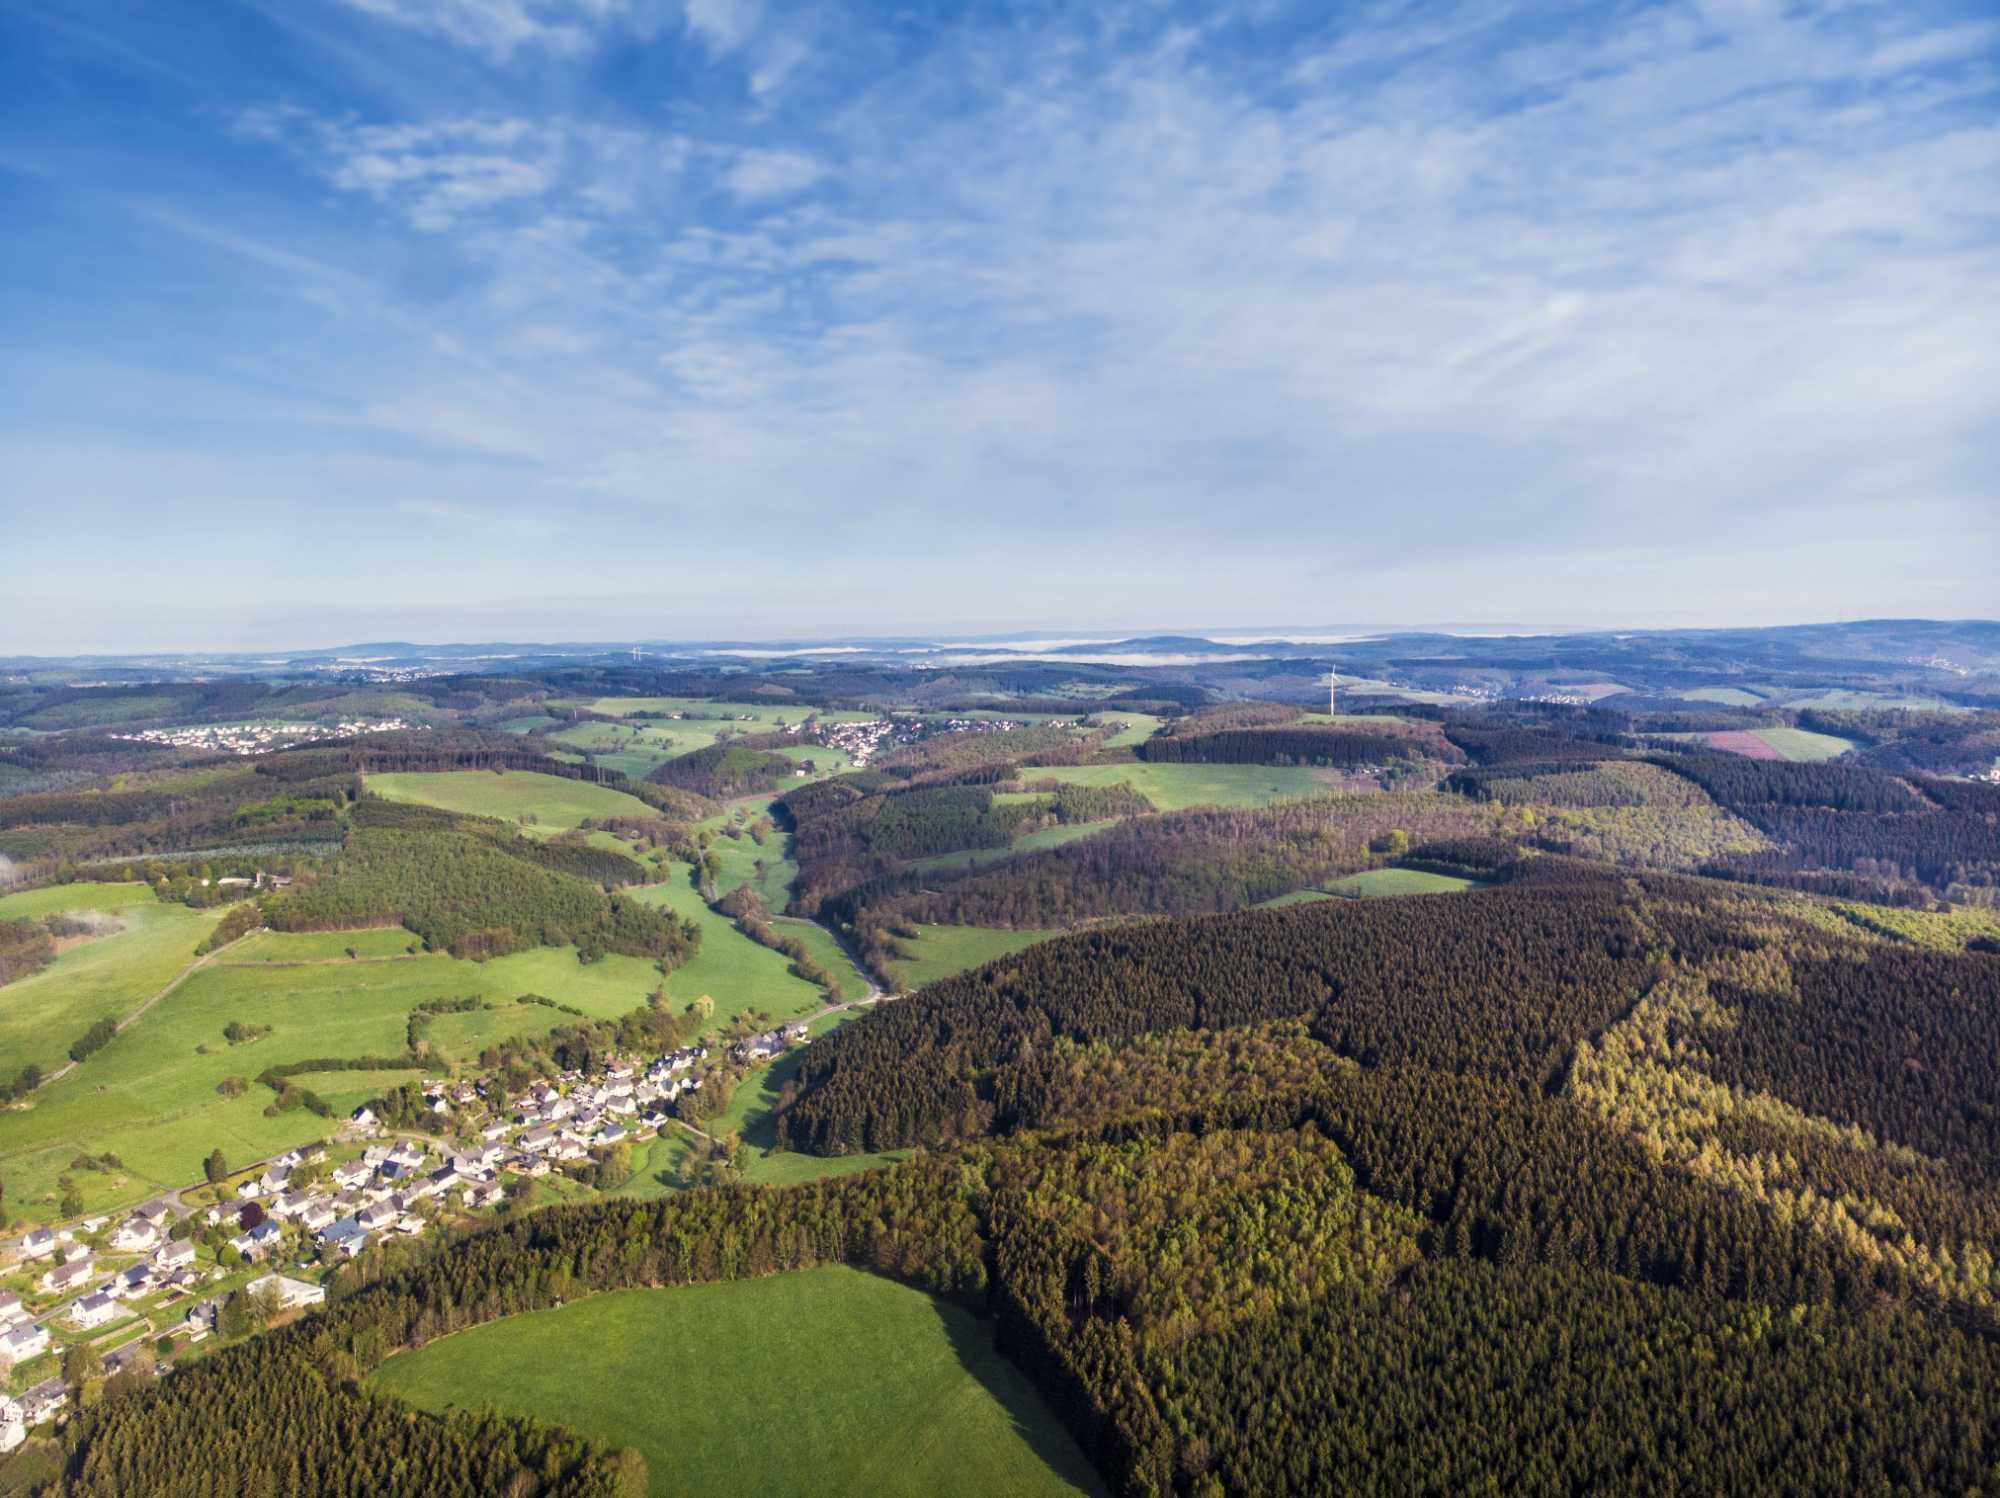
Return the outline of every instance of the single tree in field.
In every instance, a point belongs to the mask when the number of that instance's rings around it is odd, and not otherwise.
[[[205,1179],[211,1183],[217,1183],[226,1178],[228,1171],[226,1158],[218,1147],[208,1155],[204,1163]]]

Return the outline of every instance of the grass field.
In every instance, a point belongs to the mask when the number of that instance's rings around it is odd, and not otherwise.
[[[1101,714],[1104,720],[1118,722],[1124,725],[1106,743],[1106,747],[1114,748],[1134,746],[1153,736],[1164,720],[1144,714],[1110,711]]]
[[[256,932],[230,948],[226,955],[218,960],[229,964],[246,963],[265,964],[348,960],[349,949],[362,959],[405,955],[413,946],[421,950],[421,939],[405,928],[397,926],[355,930],[305,933]]]
[[[688,865],[670,862],[664,883],[631,891],[635,898],[671,910],[698,925],[702,932],[701,948],[696,957],[665,979],[666,990],[679,1006],[705,994],[715,999],[715,1023],[722,1024],[735,1015],[760,1009],[779,1021],[812,1013],[824,1006],[823,990],[791,974],[789,959],[742,936],[728,918],[711,911],[688,881]]]
[[[1325,886],[1328,893],[1348,897],[1369,897],[1448,893],[1458,892],[1474,887],[1474,881],[1415,869],[1383,868],[1358,873]]]
[[[912,861],[907,867],[921,871],[951,871],[974,868],[1008,859],[1018,855],[1057,847],[1083,839],[1118,824],[1116,818],[1090,822],[1061,824],[1026,833],[1005,847],[972,849],[936,855]]]
[[[1765,699],[1757,694],[1739,687],[1704,687],[1676,691],[1670,695],[1682,700],[1702,702],[1728,706],[1753,707],[1761,705]]]
[[[1162,764],[1135,761],[1131,763],[1027,768],[1019,773],[1029,783],[1046,780],[1100,786],[1128,783],[1161,811],[1175,811],[1197,806],[1248,808],[1265,806],[1279,800],[1331,793],[1333,786],[1321,772],[1304,767]]]
[[[657,814],[645,803],[625,793],[590,783],[530,772],[461,771],[457,772],[367,775],[366,789],[389,800],[418,803],[454,812],[495,818],[519,824],[530,818],[542,829],[572,829],[585,820],[619,816],[648,818]]]
[[[303,1110],[266,1118],[271,1092],[254,1084],[235,1099],[219,1095],[216,1087],[227,1077],[253,1078],[267,1066],[318,1057],[391,1056],[404,1051],[408,1014],[425,999],[477,994],[505,1007],[475,1014],[440,1016],[431,1039],[454,1060],[469,1064],[483,1045],[506,1034],[543,1033],[566,1018],[553,1008],[512,1004],[520,993],[537,993],[606,1019],[640,1007],[659,978],[650,961],[615,956],[584,966],[568,948],[535,950],[477,965],[438,953],[399,961],[209,964],[65,1079],[38,1090],[27,1107],[0,1111],[0,1178],[6,1182],[10,1214],[20,1221],[52,1218],[62,1177],[78,1154],[115,1153],[124,1164],[117,1171],[73,1173],[88,1211],[106,1210],[200,1178],[202,1157],[218,1146],[239,1165],[327,1135],[334,1125]],[[221,1033],[231,1020],[271,1027],[271,1035],[249,1045],[230,1046]],[[351,1089],[351,1072],[328,1076],[328,1100]],[[724,994],[717,992],[719,1023],[732,1012]]]
[[[1294,905],[1330,900],[1338,897],[1325,891],[1314,889],[1306,889],[1287,893],[1262,902],[1259,907],[1266,909],[1283,908]]]
[[[68,1062],[67,1048],[99,1019],[125,1017],[194,962],[194,948],[222,918],[220,910],[196,911],[182,905],[158,901],[149,887],[140,883],[55,885],[0,898],[0,919],[36,918],[55,913],[102,914],[118,922],[119,929],[71,947],[40,972],[0,988],[0,1075],[11,1079],[31,1060],[47,1073]]]
[[[747,1281],[611,1293],[475,1328],[391,1359],[374,1375],[375,1388],[430,1409],[493,1407],[559,1422],[612,1446],[634,1445],[647,1456],[653,1493],[771,1498],[792,1494],[1023,1495],[1102,1491],[1094,1473],[1026,1379],[992,1349],[990,1332],[966,1313],[905,1287],[847,1268],[823,1268]]]
[[[911,990],[1006,956],[1064,932],[1044,929],[1014,930],[966,926],[920,925],[917,939],[897,938],[900,944],[916,953],[912,960],[889,963],[891,974]]]
[[[1786,727],[1775,727],[1755,730],[1757,736],[1787,760],[1798,762],[1815,762],[1834,758],[1854,748],[1852,741],[1837,736]]]

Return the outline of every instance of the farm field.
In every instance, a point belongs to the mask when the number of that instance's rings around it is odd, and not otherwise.
[[[1763,703],[1765,698],[1751,691],[1737,687],[1703,687],[1675,691],[1671,695],[1682,700],[1703,702],[1726,706],[1755,707]]]
[[[0,1074],[10,1079],[31,1061],[49,1073],[68,1061],[68,1047],[101,1018],[127,1016],[195,961],[194,949],[221,919],[221,909],[201,911],[157,900],[149,887],[141,883],[61,885],[0,897],[0,919],[37,918],[56,913],[101,914],[119,922],[121,928],[71,947],[40,972],[0,987]]]
[[[1787,727],[1773,727],[1684,736],[1699,740],[1712,749],[1757,759],[1814,762],[1834,758],[1851,750],[1854,746],[1848,739]]]
[[[1050,780],[1092,786],[1129,784],[1161,811],[1176,811],[1204,805],[1231,808],[1263,807],[1276,801],[1331,793],[1333,786],[1322,772],[1306,767],[1282,767],[1153,763],[1135,761],[1128,763],[1041,767],[1022,770],[1022,779],[1032,782]]]
[[[1107,721],[1121,722],[1124,726],[1106,742],[1106,747],[1112,748],[1129,747],[1145,741],[1157,731],[1164,720],[1150,715],[1106,710],[1100,715]]]
[[[1268,909],[1283,908],[1294,905],[1340,898],[1323,890],[1313,889],[1293,891],[1262,902],[1257,908]]]
[[[907,867],[921,871],[952,871],[975,868],[1008,859],[1023,854],[1061,846],[1078,841],[1117,824],[1116,818],[1089,822],[1064,824],[1038,829],[1022,835],[1005,847],[969,849],[935,855],[912,861]]]
[[[800,1017],[824,1008],[823,990],[790,973],[790,959],[743,936],[729,919],[710,910],[690,883],[688,865],[670,861],[663,883],[630,890],[630,896],[670,910],[701,927],[703,943],[695,958],[665,978],[665,989],[679,1007],[704,994],[716,1000],[715,1023],[720,1026],[738,1014],[761,1010],[777,1021]]]
[[[561,1423],[612,1446],[635,1445],[647,1458],[653,1495],[693,1494],[771,1498],[786,1494],[1031,1495],[1103,1491],[1094,1473],[1025,1377],[992,1350],[990,1331],[967,1313],[906,1287],[845,1267],[828,1267],[735,1282],[607,1293],[556,1310],[527,1313],[451,1336],[387,1361],[372,1378],[376,1389],[430,1409],[494,1407]],[[699,1377],[664,1376],[699,1365]]]
[[[656,815],[647,804],[623,792],[586,782],[530,772],[455,771],[451,772],[377,774],[366,776],[366,789],[391,801],[413,802],[463,814],[490,817],[519,824],[532,817],[537,826],[558,831],[576,827],[584,820],[616,816],[649,817]]]
[[[558,1010],[508,1002],[523,993],[539,993],[604,1019],[637,1009],[660,979],[650,961],[616,956],[585,966],[567,949],[537,949],[477,965],[437,953],[399,961],[209,964],[68,1076],[38,1091],[28,1106],[0,1112],[0,1171],[14,1218],[31,1221],[53,1217],[62,1175],[71,1173],[89,1211],[106,1210],[200,1178],[203,1156],[219,1146],[236,1166],[330,1134],[334,1124],[303,1110],[264,1117],[273,1094],[251,1080],[267,1066],[323,1057],[399,1056],[405,1049],[408,1015],[423,1000],[479,994],[504,1008],[435,1020],[431,1039],[450,1059],[469,1064],[481,1046],[502,1035],[544,1032],[566,1018]],[[262,1040],[232,1047],[222,1029],[236,1020],[272,1028]],[[123,1162],[113,1172],[69,1171],[74,1157],[109,1151]],[[329,1075],[329,1098],[350,1091],[354,1072]],[[223,1097],[216,1089],[229,1076],[251,1083],[239,1097]]]
[[[1454,893],[1475,887],[1475,881],[1416,869],[1398,868],[1383,868],[1358,873],[1326,885],[1326,892],[1337,896],[1352,897],[1373,897],[1424,894]]]
[[[1757,729],[1757,735],[1787,760],[1801,762],[1813,762],[1827,760],[1848,752],[1854,747],[1851,741],[1841,737],[1788,727]]]
[[[255,932],[231,947],[218,961],[224,965],[347,961],[349,949],[359,958],[382,958],[406,955],[413,946],[421,950],[421,939],[402,926],[320,932],[281,932],[266,930]]]
[[[1066,933],[1051,929],[1017,930],[962,926],[919,925],[917,938],[897,938],[898,944],[915,952],[912,959],[888,963],[892,975],[911,990],[1012,954],[1039,942]]]

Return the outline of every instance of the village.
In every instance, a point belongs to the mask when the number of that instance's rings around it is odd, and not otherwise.
[[[726,1066],[737,1071],[759,1066],[808,1041],[808,1024],[798,1020],[735,1040],[720,1055],[698,1043],[650,1057],[614,1057],[589,1072],[566,1070],[510,1091],[495,1079],[425,1079],[419,1121],[398,1127],[366,1105],[354,1109],[331,1142],[285,1153],[222,1179],[155,1197],[120,1219],[92,1217],[64,1227],[38,1227],[0,1245],[0,1428],[0,1454],[13,1450],[115,1377],[158,1377],[214,1339],[233,1340],[324,1302],[333,1272],[374,1245],[408,1243],[531,1198],[537,1182],[602,1161],[611,1151],[678,1127],[702,1135],[675,1107]]]
[[[399,717],[376,719],[350,719],[327,725],[284,723],[201,724],[172,729],[150,729],[127,733],[112,733],[110,737],[132,742],[207,752],[220,752],[246,756],[290,746],[306,739],[345,737],[407,730],[414,727]]]

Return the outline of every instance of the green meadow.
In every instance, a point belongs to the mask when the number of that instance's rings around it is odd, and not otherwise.
[[[790,973],[790,959],[743,936],[728,918],[708,909],[690,882],[687,864],[669,862],[664,883],[631,890],[632,897],[673,911],[701,928],[702,940],[698,955],[666,978],[666,991],[680,1006],[704,994],[715,999],[715,1022],[722,1025],[735,1016],[761,1010],[778,1020],[801,1017],[825,1007],[822,989]]]
[[[1050,929],[1013,930],[968,926],[918,925],[916,938],[897,937],[898,944],[914,954],[911,959],[888,963],[891,973],[910,990],[1014,953],[1039,942],[1065,933]]]
[[[1834,758],[1851,750],[1854,746],[1852,742],[1842,737],[1787,727],[1774,727],[1756,730],[1754,734],[1788,760],[1796,762],[1816,762]]]
[[[1281,800],[1331,793],[1332,785],[1323,773],[1308,767],[1167,764],[1138,761],[1127,763],[1025,768],[1018,773],[1028,782],[1051,780],[1094,786],[1129,784],[1161,811],[1176,811],[1198,806],[1253,809]]]
[[[232,946],[221,960],[231,964],[349,961],[353,958],[387,958],[407,955],[413,947],[421,950],[421,939],[402,926],[308,933],[255,932]]]
[[[1005,847],[970,849],[935,855],[912,861],[907,867],[922,871],[957,871],[1002,861],[1023,854],[1061,846],[1087,837],[1116,825],[1118,818],[1081,823],[1061,824],[1036,830],[1022,835]],[[994,799],[1001,801],[1012,799],[1042,799],[1035,797],[1011,797],[1003,795]]]
[[[316,941],[316,936],[263,936],[271,960],[210,963],[64,1079],[39,1089],[25,1105],[0,1112],[0,1171],[14,1215],[33,1221],[53,1217],[63,1174],[71,1173],[89,1211],[106,1210],[200,1178],[202,1159],[217,1146],[237,1166],[330,1134],[334,1124],[303,1110],[266,1118],[272,1093],[252,1080],[268,1066],[324,1057],[397,1056],[405,1050],[408,1014],[424,1000],[479,994],[501,1008],[434,1020],[430,1039],[448,1061],[469,1066],[483,1046],[508,1035],[544,1033],[567,1017],[555,1009],[511,1002],[522,993],[540,994],[596,1017],[611,1018],[637,1008],[660,979],[651,962],[616,956],[581,965],[572,949],[537,949],[477,965],[439,954],[394,961],[303,960],[288,966],[284,943]],[[366,1099],[353,1072],[323,1075],[328,1101]],[[272,1031],[256,1042],[231,1046],[222,1031],[234,1020]],[[70,1171],[75,1157],[109,1152],[123,1163],[111,1171]],[[217,1086],[233,1076],[251,1083],[239,1097],[224,1097]],[[718,1021],[730,1013],[718,993]]]
[[[1153,736],[1164,720],[1145,714],[1112,711],[1106,710],[1100,716],[1105,722],[1117,722],[1121,725],[1118,731],[1106,741],[1105,747],[1112,748],[1131,747]]]
[[[652,1494],[736,1498],[841,1494],[950,1498],[954,1495],[1040,1495],[1103,1491],[1095,1474],[1025,1376],[994,1352],[991,1330],[963,1311],[903,1286],[842,1266],[736,1282],[607,1293],[554,1310],[518,1315],[442,1339],[387,1361],[373,1377],[374,1388],[428,1409],[493,1407],[560,1423],[611,1446],[635,1446],[648,1460]]]
[[[587,782],[530,772],[457,771],[434,773],[373,774],[366,777],[366,789],[389,800],[418,803],[458,813],[494,818],[519,824],[531,818],[540,828],[562,830],[577,827],[585,820],[621,816],[647,819],[657,814],[647,804],[623,792]]]
[[[1727,706],[1754,707],[1761,705],[1765,699],[1757,694],[1739,687],[1716,687],[1712,686],[1679,690],[1670,694],[1683,700],[1704,702]]]
[[[1370,897],[1452,893],[1472,888],[1475,882],[1469,879],[1406,868],[1382,868],[1358,873],[1326,885],[1326,891],[1337,896]]]
[[[195,960],[194,949],[222,918],[219,910],[196,911],[179,904],[160,902],[144,883],[54,885],[0,898],[0,919],[37,918],[57,913],[102,915],[118,923],[118,928],[71,946],[40,972],[0,988],[0,1076],[11,1078],[31,1061],[49,1073],[67,1062],[69,1046],[101,1018],[124,1018],[186,970]]]

